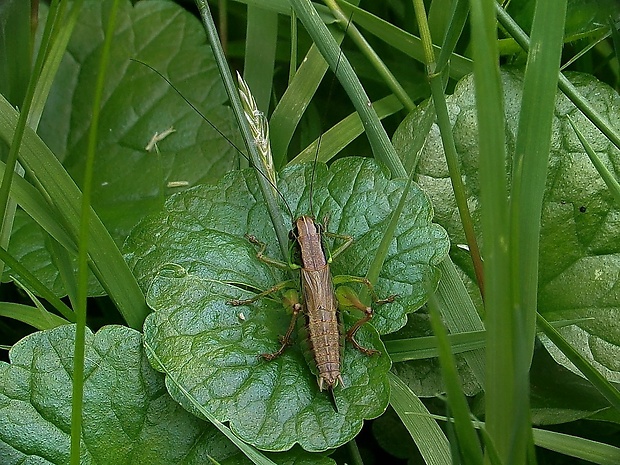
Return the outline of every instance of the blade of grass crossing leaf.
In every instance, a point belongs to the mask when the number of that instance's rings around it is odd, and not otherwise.
[[[259,108],[264,114],[268,114],[272,87],[277,39],[278,27],[278,14],[258,7],[249,5],[247,13],[246,47],[244,57],[244,79],[250,88]]]
[[[228,96],[239,128],[254,168],[261,166],[261,157],[251,134],[238,93],[223,52],[207,0],[196,0],[203,24]],[[282,256],[288,256],[288,228],[281,216],[273,189],[267,178],[257,173],[257,179],[277,236]]]
[[[620,410],[620,391],[613,385],[594,367],[578,352],[574,349],[552,325],[550,325],[542,315],[537,314],[537,322],[544,333],[584,375],[593,385],[610,403],[615,409]]]
[[[445,465],[452,464],[449,442],[440,427],[417,396],[394,374],[389,373],[390,384],[391,388],[390,403],[410,434],[427,465]]]
[[[385,260],[389,251],[391,244],[409,193],[413,179],[413,172],[407,180],[396,208],[394,209],[387,227],[383,234],[379,243],[375,254],[367,272],[366,277],[369,282],[374,285],[377,281]],[[370,292],[368,288],[364,287],[359,294],[360,300],[368,304],[370,301]]]
[[[364,129],[358,114],[355,112],[343,119],[314,141],[298,154],[289,164],[311,162],[315,160],[326,163],[332,159],[344,148],[354,140],[362,133]],[[401,103],[393,94],[378,101],[372,104],[379,118],[382,119],[397,112],[403,108]],[[317,154],[317,146],[319,146],[319,150]]]
[[[166,374],[166,379],[169,389],[173,387],[183,394],[190,403],[194,409],[198,411],[243,452],[253,463],[261,465],[276,465],[272,461],[267,458],[252,446],[247,444],[236,436],[231,430],[219,421],[194,398],[183,386],[176,378],[173,374],[166,370],[165,366],[158,357],[156,352],[149,344],[145,343],[145,350],[150,354],[150,358],[158,363],[157,369]]]
[[[414,0],[414,7],[425,54],[425,60],[428,77],[431,88],[431,93],[439,127],[446,160],[459,213],[469,248],[479,289],[484,299],[484,280],[482,262],[470,212],[460,170],[460,164],[454,140],[444,92],[444,86],[441,72],[436,67],[429,27],[427,23],[424,4],[421,0]]]
[[[376,158],[385,165],[386,165],[394,177],[404,177],[406,173],[400,161],[365,92],[346,57],[342,55],[338,46],[309,0],[291,0],[291,4],[308,32],[336,75],[360,116],[365,128],[366,133]]]
[[[11,267],[12,270],[29,286],[31,290],[45,299],[60,313],[67,319],[73,323],[75,320],[75,316],[72,310],[65,305],[55,294],[42,283],[16,259],[11,255],[4,248],[0,247],[0,259]]]
[[[450,410],[454,416],[454,423],[460,455],[464,462],[480,464],[483,458],[482,451],[475,429],[471,421],[469,408],[460,382],[456,367],[456,362],[451,352],[446,331],[442,323],[436,298],[431,294],[428,303],[431,318],[430,322],[434,334],[437,339],[442,375],[446,388]]]
[[[73,371],[72,409],[71,416],[71,453],[70,460],[72,465],[79,465],[81,460],[82,418],[82,408],[83,394],[86,320],[88,289],[88,256],[90,233],[91,196],[92,192],[95,154],[97,143],[99,119],[107,68],[110,60],[110,52],[120,0],[114,0],[110,8],[105,36],[100,58],[98,72],[93,94],[93,108],[88,138],[80,220],[78,248],[78,276],[75,341]]]
[[[354,24],[351,24],[351,17],[347,17],[340,8],[335,0],[324,0],[341,27],[353,41],[364,55],[391,91],[396,95],[408,112],[412,111],[415,107],[415,105],[409,96],[389,69]]]
[[[509,241],[508,204],[508,194],[505,175],[505,165],[506,161],[503,98],[499,74],[499,61],[493,0],[472,0],[470,4],[471,29],[473,50],[476,99],[479,138],[479,160],[482,234],[484,238],[484,252],[485,300],[487,337],[486,390],[486,408],[487,430],[495,445],[502,460],[507,463],[513,459],[512,436],[516,413],[514,404],[515,374],[512,348],[514,333],[510,303],[511,289],[509,256],[507,245]],[[524,452],[520,451],[517,463],[524,463]]]
[[[613,127],[609,123],[577,90],[567,78],[562,73],[559,76],[558,86],[562,91],[581,111],[616,147],[620,149],[620,133]],[[528,51],[530,47],[530,42],[528,37],[522,29],[518,25],[505,11],[500,5],[496,5],[497,17],[502,26],[509,32],[523,50]]]
[[[517,309],[513,323],[513,346],[516,373],[514,391],[515,418],[513,450],[532,450],[533,444],[529,411],[529,370],[534,347],[534,339],[536,328],[536,310],[538,294],[538,265],[541,210],[546,181],[551,139],[551,128],[555,105],[555,93],[560,64],[566,9],[566,0],[553,2],[536,2],[532,30],[532,53],[528,54],[513,166],[510,200],[510,220],[511,224],[510,245],[512,272],[512,309]]]
[[[618,206],[620,206],[620,185],[614,176],[605,165],[576,126],[568,114],[567,116],[568,120],[579,139],[590,159],[592,163],[595,167],[608,187],[611,193],[614,197]]]
[[[521,372],[526,380],[533,349],[536,320],[535,314],[538,291],[538,265],[541,209],[547,174],[547,168],[551,143],[551,127],[555,104],[555,95],[561,55],[566,7],[566,0],[551,2],[536,2],[532,31],[532,49],[537,52],[528,55],[513,165],[511,198],[511,262],[514,268],[513,281],[520,283],[514,290],[513,304],[520,309],[521,336],[514,341],[523,344],[515,350],[524,358]]]

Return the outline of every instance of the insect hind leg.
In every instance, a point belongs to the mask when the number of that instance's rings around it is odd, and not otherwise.
[[[372,355],[380,352],[379,351],[361,346],[354,337],[361,326],[372,319],[374,315],[372,307],[368,306],[363,303],[352,289],[346,286],[339,286],[336,291],[339,302],[343,303],[347,306],[356,308],[365,314],[346,332],[346,337],[357,350],[367,355]],[[369,290],[375,304],[379,305],[394,302],[396,295],[391,295],[384,299],[379,299],[374,290],[372,285],[368,279],[360,277],[342,275],[334,278],[334,283],[356,282],[364,284]]]

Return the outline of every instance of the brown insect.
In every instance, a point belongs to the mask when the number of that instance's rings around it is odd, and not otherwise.
[[[283,268],[295,268],[300,270],[300,283],[303,301],[299,302],[296,292],[287,293],[288,304],[291,308],[293,315],[287,331],[281,339],[281,346],[275,353],[260,354],[267,360],[272,360],[280,355],[290,343],[290,339],[300,312],[306,319],[301,331],[307,348],[304,352],[311,366],[316,368],[319,390],[329,389],[336,406],[333,390],[339,383],[344,386],[341,370],[341,366],[345,339],[350,341],[356,349],[367,355],[375,355],[378,351],[361,346],[355,339],[355,335],[359,328],[373,317],[372,307],[363,304],[352,291],[346,293],[348,303],[362,311],[365,315],[359,320],[345,333],[334,285],[334,279],[339,283],[358,282],[368,286],[376,304],[394,302],[395,295],[382,300],[377,299],[370,283],[366,278],[351,276],[340,276],[332,278],[329,262],[353,243],[353,237],[324,232],[321,224],[316,223],[312,216],[301,216],[294,223],[291,238],[301,261],[300,265],[284,263],[264,256],[265,245],[252,236],[247,236],[251,242],[260,246],[257,257],[264,262]],[[296,285],[293,281],[285,281],[247,300],[230,300],[231,305],[245,305],[273,293]],[[334,251],[333,255],[326,257],[323,239],[324,234],[345,240],[344,244]]]

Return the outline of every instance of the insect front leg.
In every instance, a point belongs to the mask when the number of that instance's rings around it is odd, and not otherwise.
[[[342,240],[343,244],[333,250],[328,250],[328,262],[330,262],[341,253],[345,251],[354,241],[354,239],[352,236],[328,232],[327,230],[323,231],[324,236]],[[328,217],[324,219],[325,230],[327,226]]]
[[[247,305],[257,301],[269,295],[283,290],[283,289],[296,287],[296,281],[291,280],[287,280],[277,284],[266,290],[258,294],[251,298],[247,299],[233,299],[227,302],[229,305],[238,306]]]
[[[295,327],[297,318],[302,309],[296,289],[298,282],[290,279],[277,284],[249,299],[234,299],[227,302],[234,306],[247,305],[257,301],[264,297],[288,289],[283,296],[283,302],[286,307],[291,309],[292,313],[292,317],[288,328],[284,336],[280,337],[281,346],[276,352],[259,354],[261,357],[269,361],[281,355],[290,342],[291,335]],[[245,237],[253,244],[259,246],[259,250],[256,255],[259,260],[273,266],[284,269],[290,269],[291,265],[264,255],[266,244],[260,241],[254,236],[245,234]]]
[[[287,288],[296,288],[296,282],[292,280],[288,280],[277,284],[249,299],[235,299],[228,301],[228,304],[235,306],[247,305],[257,301],[264,297]],[[265,263],[281,269],[290,269],[290,265],[279,260],[269,257],[264,254],[266,247],[266,243],[259,241],[255,236],[246,234],[245,236],[247,240],[253,244],[258,246],[259,250],[256,255],[257,259]]]
[[[255,245],[259,246],[259,250],[256,255],[257,259],[265,263],[276,267],[282,269],[287,270],[291,268],[290,264],[267,256],[264,254],[266,249],[266,243],[259,241],[255,236],[246,234],[245,236],[248,241]]]

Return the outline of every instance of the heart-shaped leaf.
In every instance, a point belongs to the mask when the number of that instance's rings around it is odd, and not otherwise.
[[[612,381],[620,381],[620,292],[618,284],[620,265],[620,236],[618,232],[620,209],[603,180],[589,159],[567,117],[571,118],[609,169],[618,174],[620,163],[620,151],[596,129],[564,95],[558,92],[554,119],[546,189],[543,202],[541,222],[538,311],[548,319],[593,319],[560,329],[561,333]],[[460,158],[462,174],[474,223],[479,226],[480,216],[476,113],[473,76],[467,76],[457,84],[454,94],[447,98],[456,145]],[[458,217],[438,130],[435,126],[424,145],[418,167],[420,184],[433,200],[437,221],[446,228],[454,244],[465,244],[464,234]],[[585,99],[620,132],[620,97],[616,91],[589,75],[571,74],[569,78]],[[519,70],[502,70],[502,82],[505,99],[507,153],[513,154],[522,92],[523,76]],[[395,145],[404,152],[412,149],[413,134],[423,115],[423,107],[411,114],[403,123],[395,135]],[[544,341],[554,358],[568,368],[574,368],[552,343]],[[455,254],[454,259],[468,273],[467,261]],[[510,171],[510,158],[507,164],[507,176]]]
[[[82,448],[81,463],[127,464],[146,463],[156,465],[206,463],[209,456],[227,463],[248,463],[234,446],[213,426],[186,412],[166,392],[162,375],[151,368],[145,356],[140,332],[121,326],[107,326],[93,335],[87,328],[85,361]],[[20,341],[10,351],[11,364],[0,362],[0,462],[4,465],[26,463],[49,464],[69,464],[70,445],[72,381],[75,328],[72,324],[34,333]]]
[[[347,345],[341,370],[345,386],[334,389],[338,412],[334,411],[327,393],[319,391],[315,376],[307,365],[298,341],[275,360],[266,363],[258,355],[278,349],[278,335],[285,333],[290,318],[278,300],[265,299],[241,308],[227,304],[230,299],[251,297],[249,290],[265,290],[290,277],[284,272],[257,259],[257,250],[243,235],[252,234],[267,244],[267,255],[286,261],[279,253],[275,236],[252,169],[228,174],[215,186],[200,186],[170,198],[163,213],[147,218],[131,234],[126,245],[128,261],[148,292],[148,304],[156,311],[145,320],[145,342],[152,353],[154,366],[174,376],[192,398],[169,385],[172,396],[193,412],[193,401],[212,412],[220,421],[230,421],[231,429],[247,442],[266,450],[286,450],[297,442],[306,450],[323,450],[341,445],[359,433],[363,419],[375,418],[385,410],[389,396],[387,374],[390,364],[378,335],[370,325],[364,325],[358,334],[360,343],[381,351],[382,355],[366,356]],[[278,186],[294,215],[310,214],[310,193],[315,214],[319,219],[329,215],[329,231],[354,236],[355,242],[332,262],[333,274],[364,276],[403,191],[404,180],[389,180],[372,159],[344,158],[330,166],[316,165],[314,189],[309,188],[314,169],[312,165],[295,165],[281,172]],[[380,334],[393,331],[404,325],[407,313],[417,310],[426,300],[426,285],[435,286],[439,275],[434,265],[446,255],[448,244],[444,230],[430,222],[433,214],[426,196],[414,185],[409,194],[375,291],[381,297],[398,293],[396,302],[376,307],[373,324]],[[347,328],[358,314],[345,319]],[[283,208],[282,216],[291,221]]]

